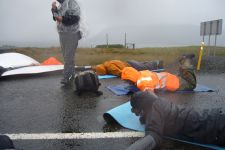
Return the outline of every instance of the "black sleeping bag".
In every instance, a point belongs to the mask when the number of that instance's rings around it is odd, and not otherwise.
[[[133,60],[127,61],[127,63],[132,67],[139,71],[146,70],[152,70],[163,69],[163,62],[159,60],[151,61],[140,62]]]

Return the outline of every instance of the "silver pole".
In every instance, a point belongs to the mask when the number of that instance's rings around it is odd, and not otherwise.
[[[215,50],[216,51],[217,40],[217,36],[219,33],[219,20],[217,20],[217,24],[216,29],[215,39],[214,52],[214,58],[216,54]]]
[[[108,41],[108,34],[106,34],[106,41],[107,49],[109,44]]]
[[[215,35],[215,39],[214,52],[214,58],[216,54],[215,50],[216,52],[217,39],[217,34]]]
[[[211,35],[209,35],[208,44],[208,57],[210,54],[210,49],[211,51],[210,44]]]
[[[127,46],[127,36],[125,31],[125,36],[124,43],[125,49]]]

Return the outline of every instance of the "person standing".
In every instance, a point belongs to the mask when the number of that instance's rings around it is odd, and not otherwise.
[[[81,33],[79,29],[80,13],[80,8],[78,4],[75,0],[56,0],[59,2],[60,6],[57,7],[56,2],[55,0],[52,4],[52,8],[53,20],[57,22],[57,28],[59,35],[60,44],[64,60],[64,73],[63,77],[61,81],[61,84],[65,85],[69,84],[72,79],[74,78],[75,72],[75,63],[74,58],[75,60],[75,54],[78,44],[78,42],[81,38]]]

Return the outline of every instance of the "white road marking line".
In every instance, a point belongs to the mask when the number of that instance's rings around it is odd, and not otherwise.
[[[112,138],[128,138],[139,137],[143,137],[144,135],[144,133],[142,132],[108,132],[104,133],[98,132],[97,133],[93,132],[94,133],[34,133],[28,134],[28,133],[10,134],[4,134],[7,135],[13,140],[52,140],[75,139],[95,139]]]

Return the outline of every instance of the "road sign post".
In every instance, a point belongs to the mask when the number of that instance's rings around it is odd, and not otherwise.
[[[201,22],[200,27],[200,36],[203,36],[203,42],[205,42],[205,36],[209,36],[208,39],[208,50],[207,54],[210,55],[211,47],[210,48],[211,40],[211,36],[213,35],[215,36],[214,51],[213,53],[214,57],[216,53],[215,50],[216,52],[217,36],[222,34],[222,21],[224,20],[220,19],[218,20],[214,20],[205,22]]]

